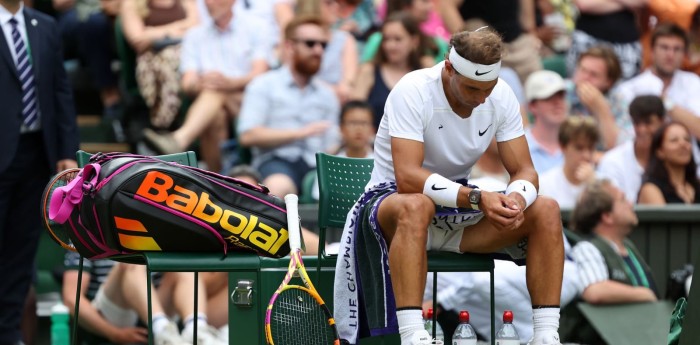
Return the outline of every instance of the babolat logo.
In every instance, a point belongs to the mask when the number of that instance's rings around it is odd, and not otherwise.
[[[273,255],[277,253],[280,248],[288,239],[288,232],[285,228],[276,229],[264,223],[255,215],[245,215],[230,209],[217,205],[210,199],[210,195],[205,192],[197,193],[184,187],[175,184],[173,178],[163,172],[152,171],[147,174],[135,194],[178,211],[185,213],[210,224],[216,225],[241,239],[245,239],[253,245]]]

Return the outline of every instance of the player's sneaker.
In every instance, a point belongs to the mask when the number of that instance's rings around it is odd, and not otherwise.
[[[441,340],[432,339],[429,333],[425,330],[421,330],[414,333],[408,345],[442,345],[445,343]]]
[[[551,334],[547,334],[540,336],[538,336],[537,339],[532,339],[526,344],[529,345],[561,345],[560,338],[559,340],[559,335],[556,333],[549,333]]]
[[[223,341],[227,344],[228,344],[229,336],[229,326],[227,325],[225,325],[220,328],[219,329],[219,339]]]

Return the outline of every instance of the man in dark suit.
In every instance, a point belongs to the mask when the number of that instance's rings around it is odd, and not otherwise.
[[[0,97],[0,147],[3,151],[0,155],[0,345],[21,343],[19,328],[24,301],[31,282],[40,229],[40,201],[41,195],[51,173],[78,166],[73,158],[78,147],[78,136],[72,95],[63,66],[63,57],[60,38],[54,21],[49,17],[24,6],[20,0],[0,0]]]

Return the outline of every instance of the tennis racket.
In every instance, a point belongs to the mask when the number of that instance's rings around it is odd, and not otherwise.
[[[298,195],[290,194],[284,197],[286,204],[290,246],[291,250],[289,267],[284,279],[273,295],[266,310],[265,323],[265,332],[267,343],[271,345],[339,345],[339,338],[334,320],[329,310],[311,282],[303,263],[301,252],[301,240],[298,210]],[[297,273],[303,282],[304,286],[290,284],[291,278]]]
[[[75,252],[76,250],[69,238],[67,229],[64,225],[50,219],[49,212],[50,203],[53,193],[56,189],[67,185],[77,177],[81,170],[82,169],[74,168],[60,172],[52,178],[44,190],[41,201],[41,211],[42,223],[52,239],[64,248]]]

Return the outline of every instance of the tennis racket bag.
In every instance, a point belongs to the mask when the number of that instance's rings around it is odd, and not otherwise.
[[[151,157],[120,153],[92,155],[89,162],[72,181],[51,193],[48,214],[52,221],[62,224],[76,250],[85,257],[93,259],[147,251],[182,252],[207,252],[250,251],[267,257],[281,257],[290,253],[284,200],[269,194],[267,187],[248,184],[239,180],[196,168],[159,160]]]

